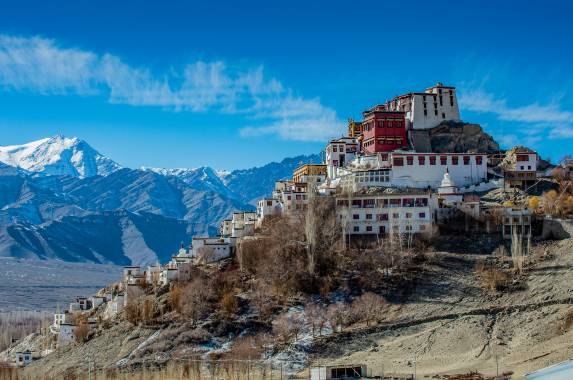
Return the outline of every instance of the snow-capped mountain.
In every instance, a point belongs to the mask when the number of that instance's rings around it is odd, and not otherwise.
[[[102,155],[84,141],[77,138],[68,138],[59,135],[20,145],[8,146],[0,146],[0,162],[4,164],[31,172],[46,175],[65,175],[83,178],[98,175],[107,175],[121,168],[121,166],[112,160]]]
[[[176,177],[185,183],[192,186],[199,183],[213,191],[232,199],[236,199],[240,198],[224,184],[221,178],[221,173],[226,173],[221,171],[218,172],[209,167],[189,168],[176,168],[172,169],[166,168],[160,168],[142,167],[140,170],[149,171],[166,176]]]
[[[80,139],[57,136],[21,145],[0,147],[0,256],[55,259],[101,263],[140,264],[167,260],[181,242],[188,244],[193,236],[215,234],[221,220],[238,210],[253,210],[256,197],[268,195],[272,192],[275,180],[290,177],[293,169],[302,162],[318,162],[318,156],[301,156],[246,170],[225,171],[204,167],[191,169],[123,168],[112,160],[102,155]]]

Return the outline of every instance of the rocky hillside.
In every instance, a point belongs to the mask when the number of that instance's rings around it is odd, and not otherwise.
[[[513,373],[513,379],[520,379],[524,373],[570,358],[573,350],[573,239],[563,241],[541,244],[534,247],[533,259],[523,274],[492,290],[482,271],[475,269],[498,262],[499,268],[508,268],[511,263],[489,255],[460,254],[453,252],[427,252],[405,273],[410,280],[401,284],[382,279],[388,285],[383,292],[389,303],[382,313],[375,315],[379,323],[345,322],[342,331],[336,333],[330,324],[337,320],[329,310],[323,331],[313,338],[309,318],[316,318],[298,298],[294,298],[281,307],[297,325],[297,337],[283,345],[272,339],[274,348],[265,354],[265,364],[274,363],[292,374],[314,363],[365,363],[374,376],[386,375],[409,376],[416,370],[418,376],[430,377],[438,375],[467,373],[476,370],[489,376],[496,374],[496,363],[500,372]],[[269,333],[268,322],[263,322],[257,310],[256,294],[240,293],[238,297],[237,315],[232,317],[209,317],[196,323],[167,314],[159,323],[135,325],[125,322],[118,322],[98,331],[87,343],[67,345],[47,357],[32,364],[26,371],[28,375],[64,373],[67,368],[86,369],[86,357],[94,359],[102,370],[138,368],[145,363],[161,366],[176,358],[212,353],[214,357],[237,354],[233,347],[242,347],[242,333],[254,334],[258,331]],[[340,301],[353,286],[353,277],[348,277],[343,288],[323,298],[321,302],[333,304]],[[271,333],[278,334],[282,319],[275,316]],[[351,321],[356,310],[346,309],[343,319]],[[37,343],[37,339],[24,343],[32,346]],[[158,299],[165,301],[166,293]]]
[[[466,152],[494,153],[500,150],[499,144],[494,140],[492,136],[486,133],[479,124],[474,124],[468,123],[447,121],[436,127],[426,131],[415,131],[413,140],[414,146],[417,151],[442,153],[453,152],[459,153]]]

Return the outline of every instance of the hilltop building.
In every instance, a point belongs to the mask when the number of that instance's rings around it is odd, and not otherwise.
[[[384,104],[386,110],[391,111],[400,111],[405,112],[405,116],[407,123],[406,127],[409,129],[429,129],[437,126],[444,121],[460,121],[460,116],[455,87],[445,86],[441,83],[437,83],[435,86],[427,88],[424,92],[413,92],[395,97]]]
[[[515,147],[507,152],[501,164],[503,170],[504,182],[504,186],[507,188],[516,187],[524,190],[530,186],[536,185],[537,177],[537,166],[539,159],[537,153],[528,148],[522,147]]]
[[[362,152],[365,154],[372,154],[393,151],[399,149],[403,149],[408,147],[405,113],[397,111],[387,111],[383,105],[378,105],[363,113],[364,119],[362,123],[363,127],[362,138]]]
[[[338,168],[342,168],[346,166],[347,163],[353,161],[356,157],[358,153],[358,143],[355,137],[342,137],[342,138],[330,141],[326,146],[325,153],[327,172],[327,178],[336,178],[338,175]]]

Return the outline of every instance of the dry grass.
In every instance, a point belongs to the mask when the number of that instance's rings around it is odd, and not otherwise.
[[[509,275],[502,270],[492,265],[488,265],[482,261],[478,263],[475,270],[476,276],[480,279],[482,286],[490,292],[494,294],[501,291],[506,290],[509,286],[510,279]]]
[[[30,373],[22,369],[8,368],[0,366],[0,380],[178,380],[182,379],[195,380],[203,379],[254,380],[274,378],[278,379],[287,377],[281,365],[270,365],[256,360],[207,358],[208,359],[183,359],[170,363],[162,369],[143,368],[136,371],[126,371],[113,368],[88,371],[84,369],[80,370],[71,369],[62,374],[54,375],[41,375]],[[260,343],[266,341],[259,337],[244,338],[244,345],[239,344],[239,346],[250,346],[255,342]],[[236,353],[239,356],[244,356],[244,347],[239,348]]]

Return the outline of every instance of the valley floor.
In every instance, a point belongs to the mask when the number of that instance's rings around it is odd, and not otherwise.
[[[89,296],[108,284],[117,281],[121,276],[121,266],[78,263],[71,263],[53,260],[30,260],[10,258],[0,258],[0,311],[31,310],[55,310],[58,304],[62,310],[78,296]]]

